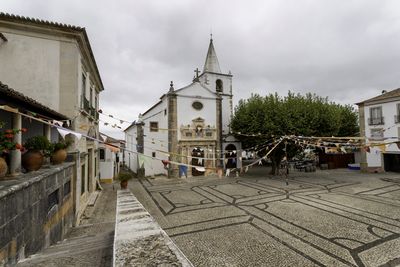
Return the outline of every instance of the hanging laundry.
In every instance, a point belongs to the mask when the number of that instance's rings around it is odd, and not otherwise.
[[[145,156],[142,154],[138,154],[139,168],[143,168],[144,166],[145,160]]]
[[[229,164],[228,163],[228,160],[230,159],[225,158],[224,161],[225,165]]]
[[[247,173],[249,169],[249,166],[246,166],[245,169],[245,173]]]
[[[232,158],[232,164],[236,164],[236,158]]]
[[[201,158],[198,159],[198,164],[202,165],[203,163],[203,159]]]
[[[230,176],[230,172],[231,170],[230,169],[226,169],[226,175],[224,176],[229,177]]]
[[[204,167],[196,166],[195,168],[196,170],[201,172],[205,172],[205,168]]]
[[[185,165],[179,165],[179,177],[184,176],[187,178],[187,171],[188,167]]]
[[[163,165],[164,165],[164,169],[168,170],[168,166],[170,162],[167,160],[161,160]]]

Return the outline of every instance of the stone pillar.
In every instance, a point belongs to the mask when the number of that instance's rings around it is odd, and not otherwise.
[[[360,132],[360,136],[362,137],[366,137],[365,126],[365,121],[364,104],[359,104],[359,118]],[[360,168],[361,172],[368,172],[368,168],[367,157],[366,152],[363,147],[361,148],[360,149],[361,153],[361,157]],[[366,140],[365,140],[361,142],[364,144],[365,144]]]
[[[168,107],[168,145],[168,151],[175,154],[170,154],[169,159],[171,161],[177,162],[178,158],[177,153],[178,155],[177,138],[178,133],[177,127],[178,129],[177,118],[177,96],[174,90],[173,86],[173,82],[171,80],[170,89],[167,95]],[[168,177],[170,178],[174,177],[178,177],[178,166],[175,164],[169,164]]]
[[[51,138],[51,126],[46,124],[45,126],[44,124],[44,130],[46,138],[51,142],[52,141]]]
[[[137,152],[143,154],[144,152],[144,124],[143,122],[139,122],[138,124],[137,122]],[[140,179],[141,178],[145,177],[145,167],[140,167],[139,162],[139,155],[137,155],[137,175]]]
[[[17,150],[11,150],[10,156],[10,174],[13,175],[17,175],[21,170],[21,151],[16,149]],[[15,114],[14,112],[13,117],[13,123],[12,128],[15,129],[21,129],[22,127],[22,119],[20,114]],[[21,144],[22,140],[22,136],[20,131],[14,135],[13,141],[17,143]]]

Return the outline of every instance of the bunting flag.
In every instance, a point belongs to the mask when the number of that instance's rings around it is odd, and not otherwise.
[[[383,152],[387,151],[386,150],[386,145],[384,144],[380,145],[377,147]]]
[[[82,134],[75,132],[71,131],[58,128],[57,129],[57,130],[59,133],[63,138],[64,139],[66,138],[64,137],[68,134],[71,134],[75,136],[75,138],[76,136],[78,140],[80,140],[82,136]]]
[[[262,165],[262,160],[259,160],[258,165]]]
[[[225,165],[227,165],[228,161],[228,159],[226,157],[224,160]]]
[[[224,176],[229,177],[230,176],[230,172],[231,170],[230,169],[226,169],[226,175]]]
[[[247,173],[249,169],[249,166],[246,166],[245,169],[245,173]]]

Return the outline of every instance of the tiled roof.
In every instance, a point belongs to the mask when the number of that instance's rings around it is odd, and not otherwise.
[[[86,31],[84,27],[82,27],[66,24],[60,23],[44,20],[33,18],[27,17],[11,14],[0,12],[0,21],[7,21],[12,22],[17,21],[29,25],[34,25],[45,26],[45,28],[50,28],[57,29],[72,33],[82,33],[84,41],[87,45],[90,56],[93,61],[94,65],[95,71],[99,79],[100,85],[101,86],[100,90],[103,90],[104,88],[99,71],[97,65]]]
[[[5,20],[13,21],[14,20],[18,20],[22,22],[36,24],[40,24],[48,26],[59,27],[60,27],[73,30],[80,31],[82,31],[86,29],[78,26],[76,26],[55,22],[44,20],[33,18],[22,16],[11,14],[0,12],[0,19]]]
[[[400,88],[387,92],[375,97],[365,100],[361,102],[355,104],[363,104],[373,102],[378,102],[388,100],[391,98],[398,97],[400,97]]]
[[[19,92],[18,92],[4,84],[0,82],[0,104],[5,104],[20,108],[23,108],[29,111],[39,113],[39,114],[59,120],[65,120],[70,119],[62,114],[47,107],[35,100],[26,96]],[[3,103],[1,102],[6,101]]]

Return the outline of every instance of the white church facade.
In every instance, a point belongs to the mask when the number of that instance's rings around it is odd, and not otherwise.
[[[192,84],[176,90],[171,82],[169,91],[162,95],[159,101],[144,113],[139,115],[139,120],[130,125],[125,131],[126,150],[125,155],[126,165],[133,171],[141,175],[149,176],[158,175],[167,175],[171,177],[208,175],[216,173],[218,169],[241,169],[241,144],[231,135],[229,126],[233,113],[232,76],[230,72],[226,74],[221,71],[212,38],[210,42],[203,71],[200,75],[198,70]]]

